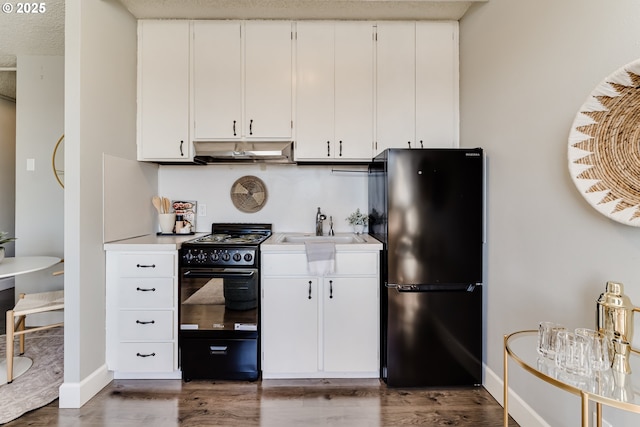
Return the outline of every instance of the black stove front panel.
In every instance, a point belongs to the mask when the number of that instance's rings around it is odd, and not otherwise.
[[[259,260],[258,250],[256,246],[236,246],[232,245],[218,246],[191,244],[184,243],[180,251],[180,266],[187,266],[210,267],[222,267],[226,266],[230,267],[257,268]]]

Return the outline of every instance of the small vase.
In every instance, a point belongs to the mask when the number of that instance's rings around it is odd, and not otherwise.
[[[363,234],[364,228],[364,224],[355,224],[353,225],[354,231],[354,233],[358,235]]]
[[[4,247],[0,247],[0,263],[2,262],[5,257],[5,249]]]

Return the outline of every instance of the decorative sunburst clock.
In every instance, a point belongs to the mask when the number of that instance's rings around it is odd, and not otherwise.
[[[248,175],[240,178],[233,183],[230,194],[234,206],[241,211],[247,213],[253,213],[257,212],[263,208],[267,201],[267,188],[263,181],[256,177]]]
[[[640,226],[640,60],[636,60],[613,73],[595,88],[575,117],[569,137],[568,152],[569,169],[575,185],[591,206],[607,217],[624,224],[634,226]]]

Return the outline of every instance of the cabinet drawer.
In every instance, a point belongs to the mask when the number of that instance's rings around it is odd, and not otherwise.
[[[119,312],[120,316],[119,321],[119,337],[120,341],[142,340],[146,341],[161,340],[170,340],[174,339],[173,311],[168,310],[164,311],[127,311],[123,310]]]
[[[125,372],[166,372],[174,370],[174,343],[155,343],[120,343],[118,347],[118,363],[117,370]]]
[[[138,254],[124,254],[119,257],[119,273],[120,277],[173,277],[175,274],[175,261],[176,257],[173,253],[161,254],[147,254],[142,253]]]
[[[290,276],[309,275],[306,252],[285,254],[265,253],[262,254],[262,272],[263,276]],[[334,275],[378,275],[378,252],[336,252],[336,267]]]
[[[118,295],[118,308],[174,308],[174,278],[127,278],[119,280]]]

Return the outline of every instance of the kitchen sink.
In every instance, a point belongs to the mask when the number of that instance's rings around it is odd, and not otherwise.
[[[338,244],[365,243],[365,239],[354,234],[345,235],[323,236],[317,236],[310,234],[285,234],[280,242],[285,243],[295,243],[299,244],[307,242],[330,242]]]

